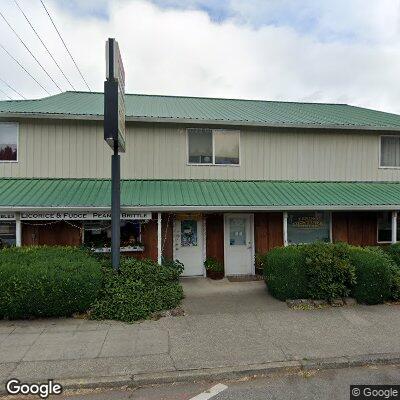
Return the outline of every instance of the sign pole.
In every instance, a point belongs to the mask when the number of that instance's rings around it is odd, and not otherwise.
[[[114,152],[112,156],[111,187],[112,194],[111,197],[111,225],[111,250],[112,266],[117,273],[120,265],[120,156],[118,153],[118,143],[114,141]]]
[[[106,41],[106,80],[104,83],[104,139],[111,148],[113,152],[111,159],[111,250],[112,266],[117,273],[120,267],[120,219],[121,215],[120,210],[120,157],[119,152],[125,152],[125,74],[121,56],[118,44],[115,39],[111,38]]]

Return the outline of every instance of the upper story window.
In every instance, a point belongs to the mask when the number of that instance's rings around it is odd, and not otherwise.
[[[188,128],[188,163],[193,164],[224,165],[239,165],[239,153],[240,131],[234,130],[217,129],[197,128]]]
[[[400,136],[381,136],[380,141],[381,139],[380,148],[380,167],[396,167],[400,168]]]
[[[18,123],[0,123],[0,162],[14,162],[18,160]]]

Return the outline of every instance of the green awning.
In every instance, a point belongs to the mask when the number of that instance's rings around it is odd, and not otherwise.
[[[138,209],[150,211],[206,210],[250,210],[331,209],[350,209],[354,210],[371,209],[400,209],[400,183],[394,182],[306,182],[272,181],[170,180],[123,180],[121,184],[121,206],[126,209]],[[111,185],[110,180],[100,179],[26,179],[0,178],[0,210],[48,209],[52,208],[67,209],[110,209]]]

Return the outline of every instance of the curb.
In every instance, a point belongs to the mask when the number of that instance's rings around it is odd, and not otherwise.
[[[228,380],[236,379],[246,377],[254,378],[276,374],[289,374],[298,373],[302,371],[335,369],[352,368],[377,365],[400,365],[400,353],[383,353],[379,354],[325,358],[302,360],[282,361],[231,367],[221,367],[205,369],[198,369],[179,371],[173,371],[157,373],[146,373],[108,377],[85,378],[79,379],[62,379],[56,381],[66,390],[105,388],[119,388],[124,386],[133,387],[181,382]],[[5,388],[3,385],[0,389],[0,396],[6,395]],[[23,383],[34,383],[27,381]]]

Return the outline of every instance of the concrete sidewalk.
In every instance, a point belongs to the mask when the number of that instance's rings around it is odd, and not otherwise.
[[[236,367],[277,362],[340,357],[363,357],[370,354],[387,353],[400,353],[400,305],[360,306],[303,311],[293,310],[268,295],[263,282],[230,283],[225,280],[217,282],[201,279],[183,281],[186,295],[184,302],[186,316],[176,317],[166,317],[159,320],[128,324],[110,321],[102,322],[72,319],[21,321],[0,321],[0,381],[4,382],[8,377],[15,377],[23,381],[44,381],[51,378],[61,381],[72,379],[95,380],[122,377],[128,379],[136,374],[213,369],[221,367]]]

